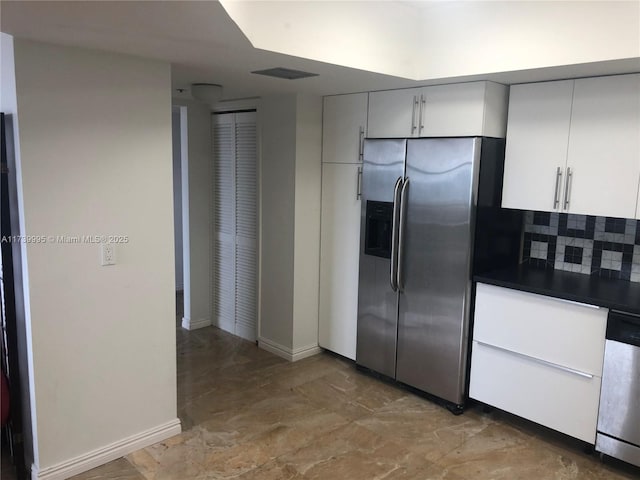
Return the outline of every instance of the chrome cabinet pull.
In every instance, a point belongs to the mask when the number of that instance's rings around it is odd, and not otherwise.
[[[356,200],[360,200],[362,195],[362,167],[358,167],[357,182],[357,189]]]
[[[363,162],[363,158],[364,140],[364,127],[360,125],[359,132],[359,162]]]
[[[426,96],[425,96],[421,94],[420,99],[421,97],[420,114],[419,112],[420,124],[419,129],[420,133],[421,135],[424,128],[424,117],[426,109]]]
[[[517,352],[476,340],[478,344],[488,348],[500,351],[506,353],[549,367],[580,376],[585,377],[583,378],[593,379],[594,375],[571,368],[560,365],[544,360],[524,354]]]
[[[397,268],[397,252],[398,230],[397,226],[398,220],[398,207],[400,206],[400,202],[398,198],[399,189],[402,184],[402,177],[398,177],[394,189],[393,204],[392,227],[391,257],[390,268],[390,283],[391,287],[394,292],[398,290],[396,270]]]
[[[403,262],[403,254],[404,234],[406,219],[406,191],[409,185],[409,179],[407,176],[404,180],[400,196],[400,205],[399,209],[400,217],[398,231],[398,242],[397,277],[396,284],[399,291],[402,292],[404,287],[402,280],[403,276],[403,270],[402,266]]]
[[[560,193],[559,189],[560,189],[562,175],[562,171],[561,167],[557,167],[556,178],[555,186],[554,203],[554,209],[558,209],[560,201]]]
[[[417,124],[416,113],[418,105],[418,97],[414,95],[413,98],[412,119],[411,135],[413,135],[415,132],[417,128]]]
[[[564,209],[568,211],[570,200],[570,189],[572,182],[572,175],[573,173],[570,167],[567,167],[567,175],[565,181],[565,188]]]

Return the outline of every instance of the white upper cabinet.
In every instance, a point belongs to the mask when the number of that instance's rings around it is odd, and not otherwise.
[[[418,126],[418,118],[420,103],[421,88],[371,92],[369,96],[368,138],[401,138],[417,136]]]
[[[474,82],[446,85],[432,86],[423,88],[422,95],[422,107],[420,111],[419,130],[419,137],[484,136],[500,138],[504,138],[506,129],[506,114],[508,106],[508,88],[503,85],[491,82]]]
[[[505,133],[508,90],[505,86],[491,82],[473,82],[399,90],[371,92],[369,100],[368,137],[373,138],[438,137],[466,136],[486,136],[503,138]]]
[[[565,172],[571,113],[571,109],[574,81],[564,81],[517,85],[511,87],[509,103],[502,206],[508,208],[552,211],[560,209],[562,180]]]
[[[640,73],[512,86],[510,95],[502,207],[628,218],[638,217],[638,191],[640,180]]]
[[[568,204],[568,211],[574,213],[629,218],[635,218],[640,171],[640,74],[579,79],[575,80],[567,165],[568,189],[565,194]]]
[[[357,163],[362,161],[362,142],[366,134],[367,120],[368,93],[358,93],[356,94],[329,96],[324,97],[323,110],[323,128],[322,161],[330,163]]]

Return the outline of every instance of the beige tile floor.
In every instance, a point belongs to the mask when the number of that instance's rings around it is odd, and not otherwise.
[[[500,412],[485,413],[476,405],[457,418],[435,403],[357,371],[352,363],[327,353],[293,363],[289,363],[259,349],[255,345],[211,327],[191,332],[178,329],[178,395],[179,415],[183,423],[182,434],[76,477],[75,480],[103,479],[152,480],[212,479],[309,480],[435,479],[458,480],[535,480],[552,479],[607,480],[640,478],[640,471],[619,463],[601,463],[597,456],[583,453],[580,443]]]

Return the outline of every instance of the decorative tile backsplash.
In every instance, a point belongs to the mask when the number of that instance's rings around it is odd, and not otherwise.
[[[530,211],[525,213],[524,231],[523,262],[543,268],[562,270],[609,278],[621,279],[640,283],[640,220],[626,219]]]

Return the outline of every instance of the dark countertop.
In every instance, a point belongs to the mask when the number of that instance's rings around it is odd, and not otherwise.
[[[601,278],[587,275],[556,270],[546,270],[524,265],[518,265],[511,267],[475,275],[474,280],[482,283],[534,293],[633,313],[640,314],[640,283]]]

